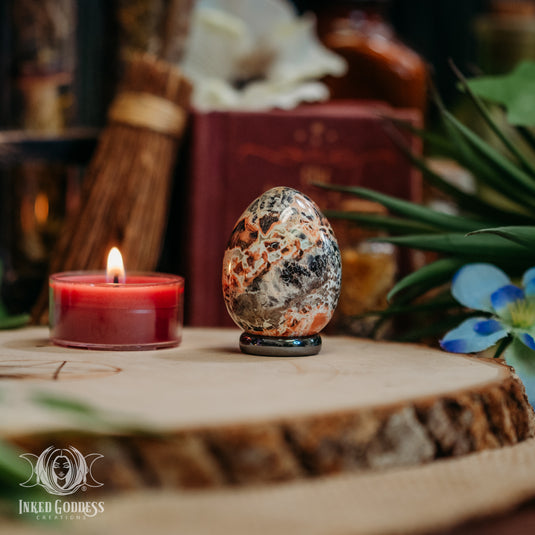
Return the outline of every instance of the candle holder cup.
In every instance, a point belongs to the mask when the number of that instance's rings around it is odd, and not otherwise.
[[[102,272],[78,272],[55,273],[49,280],[49,306],[50,340],[56,345],[88,349],[115,350],[147,350],[179,346],[182,337],[184,280],[181,276],[155,273],[129,273],[124,283],[107,282],[106,274]]]

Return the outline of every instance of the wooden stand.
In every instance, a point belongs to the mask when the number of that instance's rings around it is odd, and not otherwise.
[[[534,415],[521,383],[508,367],[498,362],[448,354],[421,346],[384,343],[341,337],[324,337],[322,353],[311,357],[281,358],[243,355],[238,350],[238,329],[185,329],[182,347],[148,352],[104,352],[61,348],[50,345],[46,328],[0,332],[0,369],[2,400],[0,407],[0,436],[28,452],[39,454],[49,446],[78,448],[84,455],[99,453],[105,456],[94,464],[93,475],[106,491],[149,487],[192,488],[255,484],[350,471],[371,470],[430,462],[435,459],[513,444],[534,435]],[[58,400],[76,400],[76,411],[59,410]],[[47,408],[35,400],[47,400]]]

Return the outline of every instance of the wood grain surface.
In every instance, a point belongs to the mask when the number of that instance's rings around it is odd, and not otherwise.
[[[38,454],[51,444],[61,448],[71,444],[84,453],[97,452],[103,455],[94,475],[110,490],[152,487],[193,488],[254,484],[346,472],[353,472],[422,464],[436,459],[514,444],[534,435],[533,411],[526,399],[522,385],[506,366],[493,361],[449,354],[422,346],[376,342],[346,337],[325,337],[321,354],[312,357],[286,358],[248,356],[238,352],[238,329],[185,329],[183,343],[179,348],[136,352],[74,350],[51,345],[44,327],[0,332],[0,435],[26,451]],[[67,399],[75,410],[64,410]]]

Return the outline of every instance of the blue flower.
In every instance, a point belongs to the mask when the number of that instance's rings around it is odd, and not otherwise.
[[[501,340],[508,343],[504,356],[507,363],[513,367],[520,376],[535,376],[535,267],[526,271],[522,278],[522,287],[516,286],[502,270],[491,264],[483,263],[473,263],[463,266],[455,275],[452,282],[452,294],[458,302],[466,307],[484,312],[485,315],[469,318],[445,335],[440,344],[444,350],[456,353],[469,353],[482,351],[492,346]]]

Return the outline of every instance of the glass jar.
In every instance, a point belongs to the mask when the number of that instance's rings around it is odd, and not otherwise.
[[[342,261],[342,282],[340,298],[332,323],[336,332],[358,336],[372,336],[378,316],[367,316],[369,312],[386,309],[387,305],[387,294],[394,285],[398,269],[398,263],[395,247],[391,244],[374,242],[369,240],[382,235],[375,230],[367,229],[349,220],[337,221],[334,225],[340,248]],[[355,199],[343,201],[341,207],[342,211],[368,214],[386,214],[386,208],[374,202]],[[384,337],[391,331],[388,321],[374,337]]]
[[[410,107],[424,111],[426,104],[427,71],[425,63],[421,57],[398,39],[386,16],[388,3],[383,1],[346,0],[327,4],[316,9],[318,20],[318,36],[325,46],[346,59],[348,67],[347,73],[341,77],[327,77],[326,82],[330,90],[332,99],[366,99],[386,101],[395,107]]]

